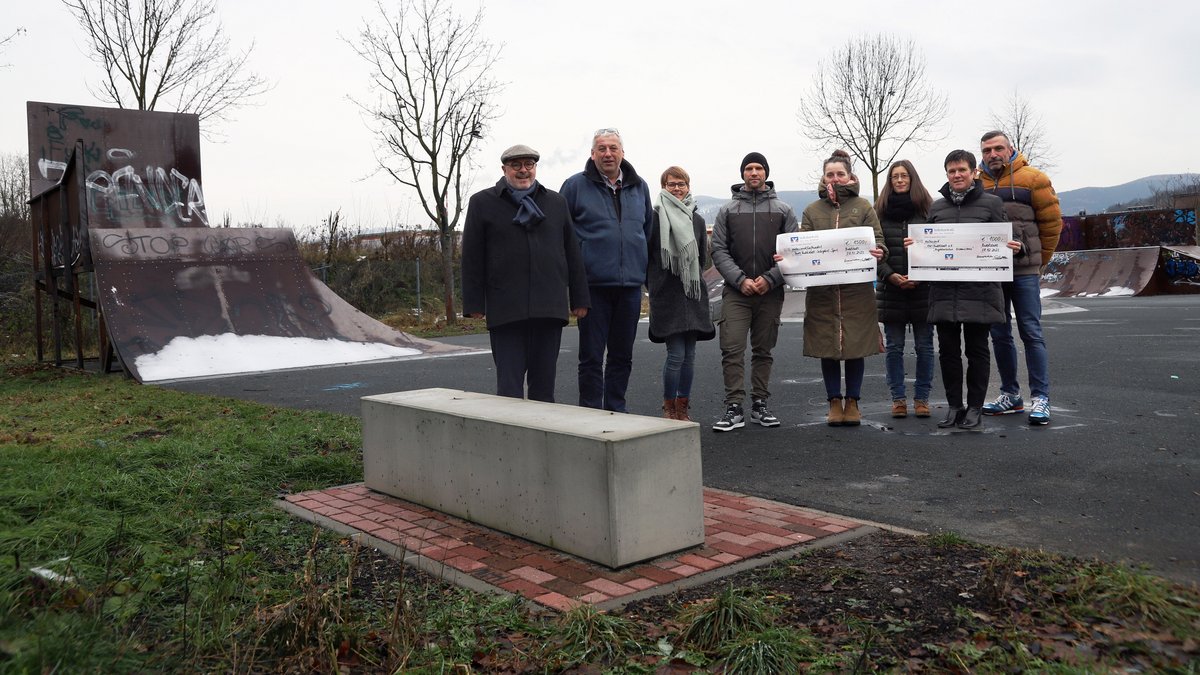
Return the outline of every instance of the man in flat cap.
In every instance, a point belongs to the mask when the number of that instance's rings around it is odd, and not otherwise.
[[[626,391],[631,372],[633,349],[636,338],[648,262],[648,241],[653,215],[649,187],[625,158],[621,136],[615,128],[603,128],[594,132],[590,159],[586,163],[583,171],[568,178],[560,189],[568,204],[584,258],[592,310],[579,324],[579,406],[626,412]]]
[[[492,187],[475,193],[469,201],[463,235],[462,272],[463,312],[474,318],[486,317],[497,378],[497,395],[524,398],[528,382],[528,399],[554,403],[556,367],[563,325],[568,324],[568,315],[585,318],[590,303],[584,266],[567,204],[559,194],[542,186],[535,178],[539,153],[525,145],[514,145],[501,154],[503,177]]]

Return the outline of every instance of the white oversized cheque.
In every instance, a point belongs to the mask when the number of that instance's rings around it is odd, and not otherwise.
[[[998,223],[961,223],[909,224],[908,235],[915,241],[907,250],[909,269],[908,278],[915,281],[975,281],[980,282],[1013,281],[1013,251],[1006,246],[1012,238],[1011,222]]]
[[[785,233],[777,236],[776,250],[783,258],[778,264],[786,283],[796,288],[802,288],[849,283],[870,282],[875,280],[877,260],[869,253],[876,245],[873,229],[869,227],[851,227],[838,229]]]

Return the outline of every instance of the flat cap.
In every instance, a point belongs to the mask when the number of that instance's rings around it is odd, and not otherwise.
[[[509,147],[501,155],[501,161],[504,163],[514,159],[519,159],[530,158],[537,162],[540,158],[540,154],[537,151],[526,145],[520,144]]]

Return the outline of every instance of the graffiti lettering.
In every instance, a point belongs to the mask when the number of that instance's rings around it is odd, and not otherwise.
[[[230,237],[211,235],[200,241],[200,251],[213,256],[246,254],[251,252],[251,241],[249,237]]]
[[[107,249],[119,248],[120,252],[127,255],[147,254],[168,255],[178,255],[188,246],[188,239],[178,235],[149,235],[135,236],[131,233],[119,234],[113,233],[104,235],[101,240],[102,246]]]
[[[92,171],[86,178],[90,205],[95,209],[105,208],[116,219],[147,214],[161,214],[185,224],[197,219],[204,226],[209,225],[202,190],[196,179],[190,179],[172,167],[169,175],[164,167],[145,166],[144,178],[130,164],[111,173],[101,170]],[[115,148],[108,151],[109,158],[131,158],[135,154],[129,149]]]

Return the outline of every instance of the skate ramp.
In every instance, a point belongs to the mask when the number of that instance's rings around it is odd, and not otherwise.
[[[100,302],[114,347],[127,372],[139,381],[157,381],[370,360],[438,356],[475,351],[470,349],[417,338],[387,326],[356,309],[315,278],[301,257],[291,229],[126,228],[88,230]]]
[[[1159,266],[1159,246],[1056,252],[1041,276],[1042,297],[1107,297],[1132,296],[1155,293],[1155,273]]]
[[[1161,286],[1166,293],[1200,293],[1200,246],[1163,246],[1161,257]]]

